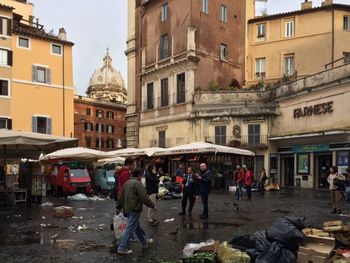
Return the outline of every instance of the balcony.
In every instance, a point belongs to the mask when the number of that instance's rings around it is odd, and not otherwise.
[[[226,146],[238,148],[251,149],[249,150],[260,149],[264,149],[268,147],[268,136],[266,135],[243,135],[239,138],[236,138],[232,136],[227,136],[207,137],[205,138],[206,142]]]
[[[168,95],[166,96],[162,96],[157,98],[158,104],[158,108],[161,108],[170,106],[169,101],[170,101],[169,98],[170,96]]]

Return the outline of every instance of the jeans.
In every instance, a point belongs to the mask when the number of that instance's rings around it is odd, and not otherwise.
[[[248,200],[251,200],[252,194],[251,186],[245,186],[245,188],[247,192],[247,196]]]
[[[203,205],[203,211],[202,215],[207,216],[208,216],[208,199],[209,193],[201,193],[201,198]]]
[[[241,199],[242,197],[242,188],[243,184],[242,183],[238,183],[237,186],[235,197],[237,199]]]
[[[143,229],[141,228],[139,220],[140,220],[140,213],[129,213],[128,216],[127,227],[119,245],[118,250],[119,251],[123,251],[127,250],[129,239],[133,232],[136,234],[142,245],[144,247],[147,243],[148,238],[147,237]]]

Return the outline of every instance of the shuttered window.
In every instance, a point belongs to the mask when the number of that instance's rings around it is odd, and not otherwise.
[[[248,125],[248,144],[251,146],[256,146],[260,144],[260,124],[250,124],[252,125]]]
[[[8,80],[0,79],[0,96],[9,96],[9,82]]]
[[[165,107],[169,105],[169,101],[168,84],[168,79],[166,78],[167,79],[162,79],[161,82],[161,98],[160,105],[161,107]]]
[[[10,50],[4,49],[0,49],[0,66],[12,66],[13,62],[12,64],[13,56],[13,52]]]
[[[37,66],[33,66],[32,69],[32,78],[33,82],[45,83],[50,85],[51,83],[51,70],[48,68]]]
[[[4,129],[11,130],[12,128],[12,119],[8,118],[0,118],[0,129]]]
[[[32,119],[32,131],[34,132],[46,134],[52,134],[52,119],[47,117],[35,116],[33,116]]]
[[[12,21],[9,19],[4,17],[0,17],[0,35],[7,36],[11,36],[12,34]]]
[[[147,110],[150,110],[154,108],[154,104],[153,91],[154,93],[153,88],[153,81],[152,83],[148,83],[147,86]]]
[[[169,37],[166,33],[166,35],[161,36],[160,43],[160,59],[163,59],[169,56]]]
[[[215,144],[220,145],[226,145],[226,126],[216,126],[215,129]]]
[[[185,83],[186,83],[185,77],[185,73],[184,73],[177,75],[177,103],[184,103],[186,99],[185,97],[186,93],[186,87]]]

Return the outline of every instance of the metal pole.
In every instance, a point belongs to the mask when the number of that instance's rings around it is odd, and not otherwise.
[[[7,163],[6,156],[6,145],[3,145],[4,155],[4,188],[6,192],[6,175],[7,177],[6,172],[6,161]]]
[[[101,120],[99,123],[99,150],[101,150],[101,130],[102,126],[101,128],[102,124],[101,126]]]

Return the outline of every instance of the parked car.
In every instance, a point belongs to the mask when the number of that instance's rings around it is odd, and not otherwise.
[[[88,172],[87,167],[85,163],[77,162],[68,162],[66,163],[55,164],[53,168],[50,176],[50,180],[51,186],[53,190],[54,195],[63,195],[79,193],[92,193],[91,179]]]
[[[107,163],[102,166],[95,169],[95,173],[94,182],[97,189],[101,191],[110,191],[113,189],[115,182],[115,172],[116,166],[119,164],[113,163]]]

